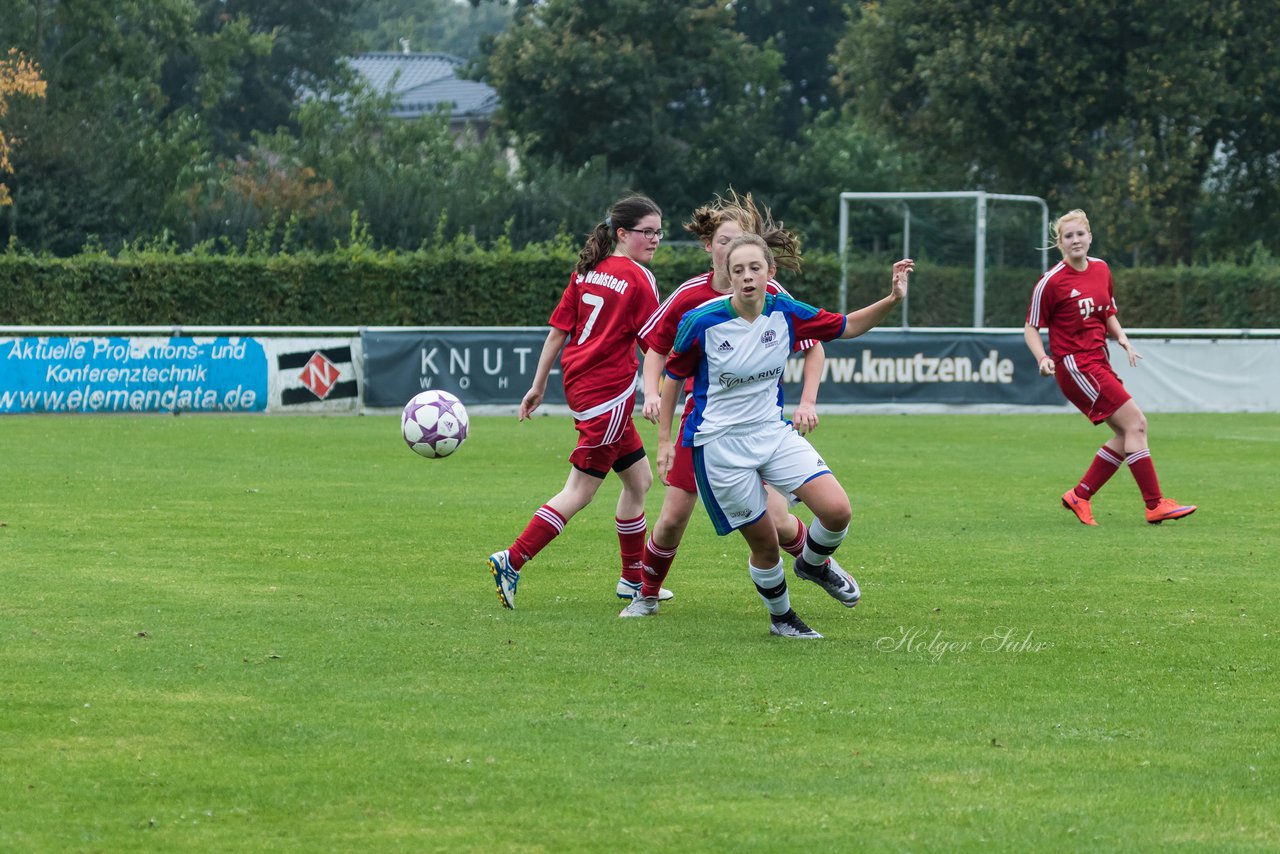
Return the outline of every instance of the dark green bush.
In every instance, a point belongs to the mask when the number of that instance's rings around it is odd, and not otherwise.
[[[345,248],[326,255],[224,256],[145,252],[116,257],[93,253],[64,259],[0,254],[0,325],[181,325],[506,326],[545,324],[576,260],[577,247],[564,240],[515,250],[506,245],[484,250],[463,240],[431,250],[400,254]],[[1126,327],[1280,328],[1280,264],[1257,264],[1245,267],[1227,266],[1115,269],[1117,299]],[[973,270],[922,264],[913,278],[909,314],[910,326],[970,326],[973,322]],[[1029,296],[1040,271],[997,268],[986,271],[985,326],[1021,327]],[[780,279],[799,298],[833,310],[839,306],[840,266],[838,256],[811,252],[801,273],[781,272]],[[707,268],[708,255],[696,247],[663,247],[652,266],[664,296],[685,279]],[[883,296],[888,291],[890,262],[860,259],[850,262],[847,307],[857,308]],[[887,324],[901,323],[900,311]]]

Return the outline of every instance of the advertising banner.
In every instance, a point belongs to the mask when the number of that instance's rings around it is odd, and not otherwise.
[[[361,405],[359,382],[359,359],[358,338],[277,338],[265,340],[269,369],[269,412],[324,412],[328,413],[359,412]]]
[[[1110,349],[1112,364],[1130,392],[1146,412],[1280,412],[1280,338],[1244,340],[1202,338],[1187,340],[1134,337],[1130,329],[1134,347],[1143,357],[1136,366],[1129,366],[1124,351],[1112,342]]]
[[[364,402],[367,407],[401,407],[417,393],[431,388],[451,392],[469,405],[519,404],[532,382],[548,328],[453,328],[424,331],[366,331],[361,335],[364,360]],[[548,382],[545,404],[565,404],[558,359]]]
[[[819,405],[901,403],[1040,405],[1060,405],[1064,402],[1053,380],[1039,377],[1021,334],[970,335],[890,332],[872,332],[855,339],[827,342]],[[365,362],[365,405],[372,407],[398,407],[418,392],[430,387],[450,391],[471,405],[518,404],[529,387],[546,334],[546,328],[521,329],[366,332],[362,337]],[[803,358],[797,354],[790,359],[782,381],[789,406],[799,399],[803,373]],[[546,404],[564,403],[557,366],[548,384]]]
[[[1058,405],[1064,403],[1054,380],[1040,377],[1021,334],[969,334],[889,331],[872,331],[854,339],[826,342],[823,375],[819,393],[819,405],[868,404],[955,404]],[[799,400],[804,359],[794,355],[789,361],[782,384],[789,405]]]
[[[516,407],[531,384],[547,327],[376,329],[354,329],[300,330],[297,337],[255,337],[145,334],[137,336],[89,328],[38,338],[39,329],[0,330],[0,413],[195,412],[350,413],[400,407],[414,394],[430,388],[450,391],[472,406]],[[1052,378],[1039,377],[1019,331],[876,330],[853,340],[827,342],[818,407],[904,407],[913,411],[967,406],[1002,411],[1018,407],[1070,411]],[[1142,330],[1132,330],[1142,361],[1130,368],[1122,351],[1112,345],[1112,363],[1130,391],[1147,412],[1280,412],[1280,337],[1232,338],[1142,337]],[[782,378],[788,410],[799,400],[804,357],[792,355]],[[565,407],[557,359],[546,392],[547,407]],[[219,333],[254,330],[206,330]]]
[[[264,346],[258,339],[237,337],[196,338],[192,337],[29,337],[0,339],[0,413],[249,412],[266,411],[268,372]]]

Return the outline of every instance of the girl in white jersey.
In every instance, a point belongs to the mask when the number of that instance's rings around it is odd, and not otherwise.
[[[696,210],[684,228],[703,243],[712,260],[712,269],[684,282],[660,305],[641,330],[640,342],[645,351],[643,374],[645,394],[644,417],[658,423],[660,378],[682,317],[706,302],[729,295],[732,289],[722,263],[731,242],[745,233],[759,234],[771,248],[776,264],[796,271],[801,263],[798,237],[774,221],[768,208],[759,209],[749,193],[743,198],[730,189],[728,198],[716,197],[715,201]],[[676,441],[673,452],[664,457],[660,450],[658,475],[667,489],[657,521],[653,523],[644,549],[643,584],[620,617],[652,616],[656,611],[656,602],[649,601],[659,595],[698,499],[690,446]],[[802,435],[811,431],[818,423],[816,400],[823,367],[823,347],[816,341],[802,341],[796,347],[803,351],[803,379],[799,402],[793,414],[793,422]],[[782,548],[793,556],[799,556],[808,529],[791,511],[786,498],[771,488],[769,512],[774,521]],[[780,283],[769,281],[769,291],[787,293]],[[847,586],[826,591],[839,599]],[[689,396],[686,411],[692,411],[693,398]]]
[[[766,512],[767,495],[761,480],[795,496],[815,514],[801,555],[795,561],[798,577],[847,584],[853,604],[861,594],[846,573],[838,577],[829,559],[847,535],[852,512],[847,494],[811,444],[781,417],[778,382],[794,341],[805,337],[823,341],[858,336],[878,325],[905,296],[914,263],[908,258],[894,263],[891,294],[847,316],[819,309],[782,294],[767,293],[766,284],[776,271],[771,251],[760,237],[748,234],[734,241],[726,254],[725,269],[734,289],[731,296],[711,302],[684,315],[665,370],[669,378],[694,380],[695,409],[686,419],[682,439],[692,446],[698,491],[719,534],[740,530],[750,546],[749,573],[771,617],[771,634],[799,638],[821,638],[791,609],[776,528]],[[678,385],[666,382],[662,391],[659,419],[660,456],[668,450]]]

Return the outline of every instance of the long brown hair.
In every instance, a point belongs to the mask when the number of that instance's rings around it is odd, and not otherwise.
[[[684,224],[684,229],[704,244],[710,244],[716,232],[725,222],[734,221],[740,226],[745,234],[754,234],[762,238],[772,255],[777,266],[797,271],[801,268],[801,253],[798,236],[780,223],[775,223],[768,207],[761,209],[757,206],[750,192],[741,197],[731,188],[728,192],[728,198],[717,195],[712,203],[702,206],[695,210],[690,220]]]
[[[619,200],[612,206],[606,219],[597,225],[588,236],[574,269],[576,274],[582,275],[595,268],[600,262],[613,253],[616,242],[617,228],[633,229],[643,218],[652,214],[662,215],[661,210],[654,201],[646,196],[637,194]]]

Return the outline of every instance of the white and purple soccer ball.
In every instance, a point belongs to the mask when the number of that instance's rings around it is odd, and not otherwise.
[[[415,395],[404,407],[402,415],[402,434],[409,447],[419,455],[429,458],[445,457],[454,453],[467,437],[469,420],[465,407],[457,397],[445,391],[429,390]]]

